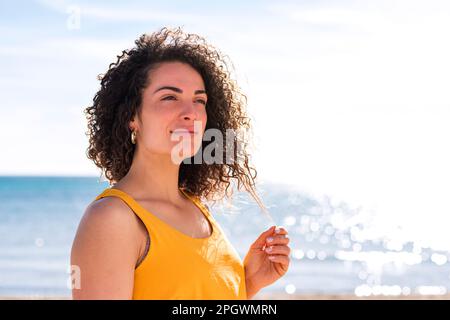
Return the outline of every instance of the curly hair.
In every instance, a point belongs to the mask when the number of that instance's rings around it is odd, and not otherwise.
[[[98,76],[102,86],[93,98],[93,104],[85,109],[88,125],[89,146],[86,154],[102,171],[111,184],[117,182],[127,174],[132,162],[135,146],[129,139],[131,132],[129,123],[141,110],[142,92],[148,85],[150,71],[156,68],[160,63],[177,61],[187,63],[199,73],[203,79],[208,97],[207,108],[207,122],[205,130],[212,128],[220,130],[225,137],[226,129],[250,131],[250,120],[246,113],[247,98],[240,90],[236,82],[231,79],[227,57],[206,42],[204,38],[194,34],[187,34],[179,28],[173,29],[163,28],[157,32],[140,36],[132,49],[122,51],[117,57],[117,61],[110,64],[106,73]],[[238,189],[245,188],[261,206],[261,202],[255,192],[255,179],[258,172],[249,164],[248,143],[248,135],[236,135],[232,144],[234,159],[231,163],[195,164],[193,160],[188,164],[183,162],[180,166],[178,185],[193,195],[210,200],[214,198],[220,199],[233,193],[228,190],[233,178],[238,182]],[[224,156],[231,145],[224,145],[223,150]],[[206,145],[203,140],[202,148]]]

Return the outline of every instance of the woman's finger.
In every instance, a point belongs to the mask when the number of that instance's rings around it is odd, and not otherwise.
[[[284,227],[280,226],[278,226],[274,231],[275,234],[279,235],[283,235],[288,234],[288,232]]]
[[[270,246],[266,247],[265,252],[271,255],[282,254],[280,255],[285,255],[289,256],[291,250],[288,246],[282,245],[277,245],[273,246]]]
[[[271,226],[271,227],[262,233],[260,235],[254,242],[251,247],[252,249],[256,249],[263,248],[267,239],[267,237],[271,236],[274,232],[275,226]]]
[[[287,234],[283,235],[274,235],[266,238],[266,246],[279,245],[284,245],[288,244],[290,240]]]
[[[268,259],[273,262],[279,263],[285,266],[288,266],[290,262],[290,258],[288,256],[284,255],[271,255],[267,257],[269,258]]]

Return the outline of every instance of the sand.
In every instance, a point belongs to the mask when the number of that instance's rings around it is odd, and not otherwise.
[[[334,295],[326,294],[293,294],[271,293],[259,293],[252,300],[450,300],[450,294],[440,295],[417,295],[385,296],[356,297],[356,295],[344,294],[338,294]],[[0,300],[70,300],[72,297],[58,296],[22,296],[18,297],[10,296],[0,296]]]
[[[450,300],[450,294],[438,295],[419,295],[415,294],[409,295],[392,296],[374,295],[367,297],[359,297],[355,295],[347,294],[338,294],[334,295],[330,294],[286,294],[278,293],[274,294],[270,293],[262,294],[263,293],[255,295],[254,300]]]

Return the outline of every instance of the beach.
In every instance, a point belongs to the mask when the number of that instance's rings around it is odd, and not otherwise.
[[[418,295],[414,294],[410,295],[390,296],[383,296],[381,295],[365,297],[359,297],[355,295],[347,294],[293,294],[271,293],[267,293],[263,294],[258,294],[251,300],[450,300],[450,294],[438,295]],[[63,296],[0,296],[0,300],[71,300],[71,297]]]

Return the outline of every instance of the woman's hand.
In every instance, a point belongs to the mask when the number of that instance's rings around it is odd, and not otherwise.
[[[290,261],[289,257],[290,253],[288,233],[283,227],[277,228],[274,225],[260,235],[257,239],[251,246],[244,260],[245,273],[246,277],[247,294],[249,299],[261,289],[273,283],[285,274],[288,269]]]

